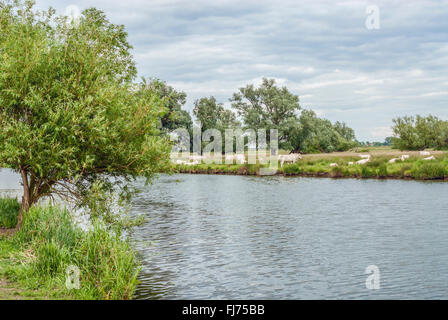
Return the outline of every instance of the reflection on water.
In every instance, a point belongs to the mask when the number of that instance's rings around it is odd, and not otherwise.
[[[133,213],[146,215],[151,220],[134,232],[133,239],[144,263],[136,298],[147,299],[310,299],[320,298],[341,299],[448,298],[448,251],[445,245],[448,239],[448,217],[446,213],[448,184],[401,181],[356,180],[352,179],[336,180],[329,179],[195,175],[162,176],[152,187],[139,184],[141,192],[134,201]],[[377,265],[381,273],[381,290],[367,290],[365,270],[368,265]]]

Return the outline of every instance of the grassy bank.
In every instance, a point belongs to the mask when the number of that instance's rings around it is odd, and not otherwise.
[[[307,176],[341,178],[380,178],[399,179],[436,180],[448,179],[448,157],[445,152],[435,151],[431,152],[434,156],[436,160],[426,160],[417,152],[401,152],[394,150],[383,148],[373,149],[366,149],[364,153],[346,152],[323,154],[316,154],[304,155],[302,159],[293,164],[287,164],[277,169],[277,175],[294,176]],[[268,166],[261,164],[234,164],[230,165],[222,164],[202,164],[193,165],[173,165],[172,171],[178,173],[226,174],[243,175],[259,175],[260,169]],[[355,162],[360,160],[360,154],[370,154],[370,161],[365,164],[349,164],[349,162]],[[399,157],[406,154],[410,156],[403,161],[399,160],[394,163],[389,163],[390,158]],[[330,164],[337,164],[337,166],[330,166]]]
[[[139,267],[135,253],[127,241],[105,229],[101,224],[96,223],[86,232],[75,224],[69,211],[54,206],[34,207],[25,215],[22,229],[10,238],[0,237],[0,278],[4,286],[0,290],[0,298],[63,299],[131,299],[136,286]],[[76,287],[76,273],[67,276],[68,266],[75,266],[79,271],[79,288]],[[70,286],[66,286],[67,277],[69,281]]]
[[[13,228],[16,226],[17,222],[17,218],[20,207],[20,206],[19,202],[15,199],[9,198],[0,198],[0,228]]]

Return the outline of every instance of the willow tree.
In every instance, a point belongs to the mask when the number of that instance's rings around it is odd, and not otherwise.
[[[157,95],[150,91],[145,84],[135,84],[136,69],[124,27],[110,23],[104,13],[94,8],[86,9],[79,18],[70,22],[66,17],[57,17],[53,9],[41,12],[36,11],[32,2],[2,1],[0,8],[0,166],[12,169],[21,175],[24,193],[18,227],[20,227],[23,212],[42,197],[55,195],[69,196],[78,201],[86,198],[91,189],[109,191],[122,183],[125,191],[127,183],[139,176],[149,179],[168,162],[168,144],[158,133],[158,127],[164,108]]]

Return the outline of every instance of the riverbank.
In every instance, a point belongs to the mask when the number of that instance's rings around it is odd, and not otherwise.
[[[101,223],[93,223],[91,227],[86,230],[81,229],[74,221],[72,216],[68,210],[55,206],[39,207],[35,206],[25,215],[22,228],[11,237],[0,236],[0,299],[80,299],[84,300],[99,299],[131,299],[134,293],[140,268],[134,249],[118,233],[107,230]]]
[[[402,152],[382,148],[384,149],[371,149],[364,153],[346,152],[323,154],[317,154],[303,155],[303,159],[299,160],[293,164],[285,164],[273,171],[274,175],[338,178],[359,178],[392,179],[433,180],[448,180],[448,157],[446,153],[441,151],[431,151],[431,155],[434,156],[434,160],[424,160],[425,157],[416,152]],[[203,163],[194,165],[173,165],[172,172],[177,173],[206,174],[255,175],[253,176],[262,175],[259,169],[269,167],[265,164],[207,164]],[[361,159],[360,155],[370,155],[370,160],[364,164],[358,164],[355,162]],[[394,158],[399,158],[402,156],[406,156],[402,159],[398,159],[392,163],[388,162]]]

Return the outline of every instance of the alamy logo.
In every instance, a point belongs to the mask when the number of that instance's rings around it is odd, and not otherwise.
[[[77,24],[81,15],[81,12],[78,6],[74,5],[70,5],[66,7],[65,12],[65,16],[69,17],[67,21],[70,25],[73,21],[74,24]]]
[[[380,29],[380,10],[378,6],[374,5],[367,6],[366,13],[368,15],[365,21],[365,25],[367,29],[371,30],[376,29]]]
[[[200,125],[193,128],[193,136],[191,140],[190,131],[184,128],[179,128],[171,132],[170,136],[170,140],[175,142],[170,156],[173,163],[188,165],[195,165],[203,162],[207,164],[215,163],[216,164],[232,164],[235,162],[239,164],[260,164],[265,166],[259,168],[258,175],[273,175],[277,173],[279,160],[282,166],[287,162],[295,162],[302,157],[298,154],[292,155],[278,155],[279,135],[277,129],[259,129],[256,131],[253,129],[227,129],[225,130],[209,129],[202,131]]]
[[[78,267],[76,266],[71,265],[67,267],[66,272],[66,280],[65,284],[67,289],[70,290],[75,289],[79,289],[80,287],[80,271]]]
[[[365,269],[365,274],[369,274],[369,275],[366,280],[365,284],[367,289],[372,290],[376,290],[380,289],[380,272],[379,268],[375,265],[370,265]]]

